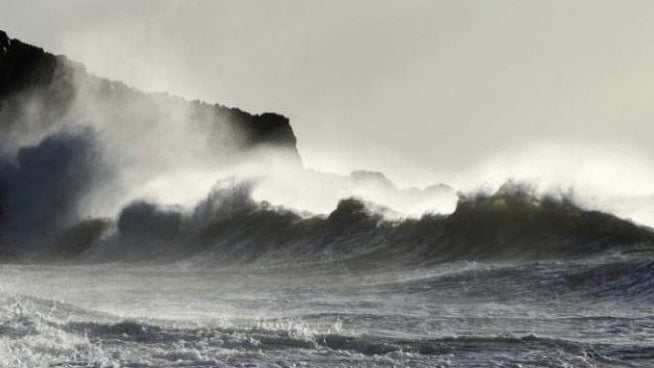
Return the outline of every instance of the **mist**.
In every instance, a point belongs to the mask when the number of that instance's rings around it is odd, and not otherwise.
[[[300,172],[300,193],[326,191],[325,196],[306,195],[308,204],[293,195],[277,202],[296,208],[324,213],[336,207],[334,199],[358,192],[343,185],[318,187],[324,172],[345,176],[356,170],[383,172],[399,189],[424,188],[441,182],[464,192],[498,187],[507,180],[528,181],[547,192],[573,189],[585,206],[609,211],[651,225],[650,207],[654,182],[649,174],[654,154],[646,137],[652,135],[646,87],[651,74],[645,70],[654,56],[649,50],[651,4],[636,1],[617,10],[605,2],[502,3],[495,6],[460,2],[422,2],[412,4],[300,4],[290,1],[273,6],[251,1],[239,5],[201,3],[188,7],[172,1],[152,9],[146,4],[120,3],[109,8],[99,3],[70,2],[68,8],[42,3],[49,12],[31,12],[21,2],[4,2],[0,18],[13,36],[33,42],[84,63],[91,73],[123,81],[145,91],[157,91],[247,108],[252,112],[277,111],[288,115],[299,138],[298,147],[304,166],[316,175]],[[107,125],[108,139],[122,145],[118,161],[143,160],[139,170],[124,164],[120,174],[128,195],[90,205],[97,214],[116,213],[129,198],[142,197],[169,203],[192,203],[203,197],[219,177],[228,177],[230,172],[221,172],[202,141],[202,128],[180,131],[190,124],[185,112],[162,102],[160,130],[142,127],[130,132]],[[261,199],[274,200],[272,192],[293,182],[287,172],[258,190]],[[425,210],[391,200],[384,204],[415,215]],[[49,29],[26,27],[28,17],[41,25],[45,13],[58,14],[48,18]],[[146,147],[165,147],[157,155],[141,156]],[[143,144],[129,144],[130,137],[148,137]],[[96,101],[86,101],[89,111],[99,111]],[[257,26],[263,32],[242,32],[243,28]]]
[[[396,1],[362,0],[198,1],[4,0],[0,2],[0,367],[236,367],[346,366],[377,367],[565,366],[654,367],[654,277],[654,156],[652,116],[654,4],[647,1]]]

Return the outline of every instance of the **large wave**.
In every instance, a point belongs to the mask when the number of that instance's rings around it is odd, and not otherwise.
[[[294,134],[286,117],[269,113],[253,115],[238,109],[192,101],[163,94],[150,94],[88,74],[83,66],[0,34],[0,256],[6,260],[102,262],[115,261],[175,261],[184,259],[205,264],[354,261],[358,266],[399,264],[416,265],[460,259],[534,259],[544,257],[578,257],[625,246],[652,245],[653,232],[605,213],[583,210],[568,199],[537,195],[524,188],[506,185],[494,194],[457,195],[452,188],[442,184],[421,189],[400,189],[378,172],[357,171],[348,176],[305,170],[301,165]],[[217,178],[234,177],[212,188]]]
[[[204,264],[319,262],[349,262],[360,267],[391,264],[414,266],[456,260],[523,260],[549,258],[572,258],[654,245],[654,231],[608,214],[580,209],[568,200],[549,196],[538,198],[521,186],[507,185],[494,194],[461,197],[455,211],[450,215],[428,214],[416,219],[410,218],[397,219],[385,216],[385,209],[355,198],[343,199],[330,215],[302,215],[284,208],[253,200],[251,196],[252,184],[230,180],[219,183],[211,194],[192,208],[164,207],[141,201],[126,206],[116,219],[88,219],[67,229],[57,238],[26,259],[35,260],[64,260],[81,262],[142,261],[169,262],[183,260]]]

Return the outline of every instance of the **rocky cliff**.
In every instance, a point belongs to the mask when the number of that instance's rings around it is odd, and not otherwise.
[[[287,149],[297,156],[296,138],[287,118],[275,113],[251,114],[240,109],[194,101],[188,101],[181,98],[160,93],[144,93],[122,83],[98,77],[88,73],[83,65],[69,60],[66,56],[52,54],[39,48],[8,37],[4,31],[0,31],[0,133],[9,136],[14,132],[36,127],[45,128],[66,117],[80,99],[87,101],[90,97],[105,110],[111,110],[116,124],[124,123],[132,127],[135,120],[157,119],[154,111],[164,106],[182,106],[187,113],[218,129],[216,145],[235,145],[240,148],[250,148],[262,145],[271,145]],[[225,139],[224,129],[239,133]],[[25,101],[32,102],[31,106],[38,106],[36,115],[33,108],[25,108]],[[134,106],[138,106],[138,111],[134,111]]]

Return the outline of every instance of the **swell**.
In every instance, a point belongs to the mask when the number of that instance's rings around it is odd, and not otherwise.
[[[577,341],[531,335],[519,336],[454,336],[434,338],[420,338],[402,339],[363,335],[351,335],[330,333],[299,336],[288,331],[257,328],[244,329],[232,328],[165,328],[154,325],[131,321],[122,321],[117,323],[71,322],[60,324],[49,322],[48,326],[59,330],[64,333],[79,336],[92,342],[104,344],[108,346],[136,344],[145,347],[171,346],[171,351],[179,341],[192,346],[203,346],[208,349],[213,348],[264,352],[281,350],[334,351],[354,353],[370,356],[402,354],[436,356],[479,354],[509,354],[513,355],[526,352],[535,352],[566,357],[587,357],[592,362],[600,363],[617,362],[630,359],[649,360],[654,359],[654,348],[636,345],[620,345],[605,343],[586,343]],[[35,327],[30,326],[24,333],[34,335],[39,333]],[[20,338],[26,335],[14,335],[9,338]]]
[[[489,334],[457,335],[394,337],[342,331],[338,328],[298,329],[283,323],[276,329],[274,319],[268,324],[256,324],[249,327],[216,327],[192,325],[178,326],[173,323],[121,319],[104,315],[98,316],[70,305],[22,297],[17,299],[5,298],[0,295],[0,338],[6,345],[0,347],[7,355],[2,358],[16,366],[80,366],[109,364],[128,366],[215,366],[229,362],[233,357],[241,358],[246,354],[255,354],[260,365],[267,366],[273,361],[294,361],[300,358],[319,366],[324,356],[346,357],[346,362],[356,365],[364,359],[386,358],[396,365],[404,365],[411,361],[424,362],[428,367],[440,359],[452,359],[455,366],[478,366],[492,357],[500,357],[510,366],[522,364],[540,366],[642,366],[648,366],[654,358],[654,351],[650,346],[633,341],[601,341],[553,337],[530,334]]]
[[[601,212],[583,210],[568,201],[545,198],[537,199],[522,192],[502,191],[489,196],[462,197],[455,212],[449,216],[426,215],[418,219],[389,220],[364,202],[352,198],[341,201],[333,212],[327,216],[303,217],[294,212],[251,200],[249,185],[235,185],[216,190],[190,213],[139,202],[125,208],[115,222],[110,220],[88,220],[73,227],[60,238],[51,249],[35,259],[83,262],[133,261],[173,262],[186,260],[204,265],[233,264],[272,264],[345,262],[353,267],[385,267],[393,265],[417,267],[458,260],[493,261],[556,259],[575,259],[617,252],[649,251],[654,243],[654,233],[649,229]]]
[[[197,346],[201,343],[231,349],[277,350],[282,349],[325,349],[349,351],[369,355],[386,354],[396,352],[436,355],[478,350],[482,349],[495,351],[532,348],[561,350],[580,354],[589,344],[561,339],[533,336],[448,336],[432,338],[398,338],[359,334],[348,334],[323,328],[315,331],[305,330],[296,331],[292,328],[268,328],[264,326],[238,327],[178,327],[133,320],[119,320],[115,317],[87,312],[74,306],[50,301],[22,297],[15,299],[3,297],[0,307],[3,313],[0,323],[0,338],[21,339],[27,336],[37,336],[55,331],[76,336],[88,341],[100,341],[106,344],[122,344],[135,343],[143,345],[174,344],[180,341]]]
[[[58,326],[63,330],[70,333],[82,334],[91,338],[153,344],[178,341],[182,339],[187,342],[191,343],[211,337],[214,344],[229,348],[254,348],[263,350],[296,348],[305,349],[313,349],[326,348],[334,350],[345,350],[369,355],[386,354],[393,352],[415,353],[427,355],[436,355],[483,349],[488,350],[499,350],[526,349],[537,346],[574,352],[581,355],[585,344],[559,339],[555,339],[531,335],[514,337],[510,336],[466,336],[420,339],[397,339],[363,335],[319,334],[308,336],[295,336],[286,331],[260,329],[260,328],[245,329],[223,328],[201,329],[190,329],[162,328],[157,326],[130,321],[123,321],[115,324],[105,324],[90,322],[78,322],[68,323]],[[242,339],[245,335],[249,339]]]
[[[633,265],[617,272],[618,276],[611,278],[605,276],[602,278],[603,282],[595,288],[597,296],[601,297],[631,299],[637,301],[649,303],[654,302],[654,260],[650,258],[635,265]]]

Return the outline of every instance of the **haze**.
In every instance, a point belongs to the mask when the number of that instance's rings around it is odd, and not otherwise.
[[[274,111],[288,115],[299,140],[299,149],[307,168],[344,173],[356,169],[381,170],[401,186],[425,185],[441,181],[460,187],[497,184],[513,176],[553,186],[570,186],[604,207],[647,223],[654,223],[654,217],[635,204],[654,204],[653,126],[654,40],[654,4],[648,1],[408,1],[240,1],[226,2],[204,1],[111,1],[4,1],[0,5],[0,25],[12,36],[84,63],[91,72],[139,87],[237,107],[254,112]]]

